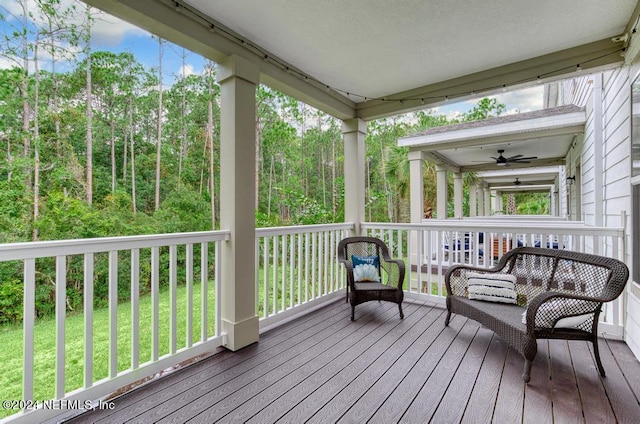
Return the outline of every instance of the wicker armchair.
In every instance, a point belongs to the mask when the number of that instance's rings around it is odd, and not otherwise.
[[[530,247],[519,247],[506,253],[492,270],[462,265],[453,266],[446,272],[445,279],[447,291],[447,314],[444,325],[448,325],[452,313],[463,315],[479,322],[492,330],[525,357],[523,380],[529,382],[532,363],[537,353],[537,339],[554,339],[583,340],[592,342],[597,366],[601,375],[606,376],[600,359],[597,338],[598,318],[604,303],[614,300],[622,293],[629,276],[628,266],[618,260],[585,253],[564,250]],[[515,282],[517,304],[501,303],[470,299],[470,278],[478,279],[478,272],[492,279],[507,273]]]
[[[350,301],[352,309],[351,320],[355,320],[355,305],[374,300],[394,302],[398,304],[400,319],[405,318],[402,310],[403,292],[402,286],[405,274],[405,263],[401,260],[395,260],[390,258],[387,247],[382,240],[371,237],[349,237],[340,241],[338,247],[338,260],[345,265],[347,272],[347,301]],[[363,281],[354,281],[354,273],[353,256],[364,257],[378,257],[376,265],[379,282]]]

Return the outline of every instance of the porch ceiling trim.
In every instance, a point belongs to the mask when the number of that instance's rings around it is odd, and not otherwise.
[[[623,61],[623,44],[614,42],[608,38],[602,40],[522,61],[441,82],[386,96],[383,100],[379,99],[358,103],[357,108],[358,117],[365,120],[370,120],[405,112],[450,103],[452,99],[459,101],[477,97],[479,93],[488,94],[498,92],[507,87],[526,87],[542,81],[547,82],[569,77],[587,71],[598,71],[619,66]],[[577,72],[578,63],[583,71]]]

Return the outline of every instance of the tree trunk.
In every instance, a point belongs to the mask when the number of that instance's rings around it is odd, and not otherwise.
[[[135,165],[134,142],[133,119],[133,100],[130,96],[129,101],[129,138],[130,152],[131,158],[130,162],[131,166],[131,173],[132,195],[132,209],[134,214],[138,213],[137,212],[136,199],[136,188]]]
[[[163,94],[162,71],[163,42],[161,38],[158,38],[159,54],[159,63],[158,74],[159,78],[158,89],[158,102],[157,125],[156,163],[155,176],[155,210],[158,211],[160,204],[160,180],[161,158],[162,125],[162,119],[163,105],[162,98]]]
[[[180,188],[183,163],[183,156],[185,156],[186,146],[186,126],[185,122],[186,106],[186,77],[185,73],[186,59],[186,53],[183,47],[181,56],[182,60],[182,79],[181,102],[180,125],[180,138],[179,155],[178,184],[178,188]]]
[[[337,199],[336,186],[335,182],[337,177],[336,172],[336,144],[335,137],[332,136],[332,211],[334,218],[336,213],[336,205]]]
[[[210,188],[211,216],[212,230],[215,230],[216,226],[215,197],[215,176],[214,157],[213,134],[213,105],[211,79],[209,79],[208,117],[207,128],[207,139],[209,146],[209,160]]]
[[[257,113],[256,115],[255,139],[255,152],[254,175],[255,183],[254,192],[254,205],[256,211],[259,207],[259,193],[260,171],[260,157],[261,135],[260,124],[261,126],[261,120]]]
[[[306,107],[304,103],[301,103],[301,114],[302,118],[301,127],[301,133],[302,155],[302,172],[305,196],[308,197],[309,195],[309,183],[308,172],[306,162],[307,147],[304,139],[306,131]]]
[[[86,58],[86,95],[87,99],[86,112],[87,125],[86,132],[86,189],[87,203],[91,206],[93,195],[92,183],[93,171],[93,159],[92,148],[93,144],[92,129],[92,121],[93,117],[92,108],[92,91],[91,68],[91,57],[90,34],[91,26],[90,21],[91,17],[89,4],[86,7],[87,29]]]
[[[111,136],[111,168],[112,174],[111,189],[112,193],[114,193],[116,188],[116,172],[117,172],[116,168],[115,147],[115,121],[112,117],[110,124]]]
[[[126,185],[127,177],[127,173],[128,167],[127,169],[128,148],[128,144],[127,137],[128,135],[125,128],[124,140],[123,155],[123,184]]]
[[[326,188],[325,169],[324,165],[325,159],[324,160],[325,154],[324,146],[322,146],[321,151],[321,162],[322,184],[323,206],[324,209],[326,209],[327,203]]]
[[[29,69],[28,46],[27,30],[29,14],[26,1],[22,2],[23,16],[23,25],[24,31],[22,39],[22,47],[24,75],[21,84],[21,92],[23,107],[22,133],[23,137],[24,156],[26,163],[26,184],[27,198],[32,192],[32,168],[30,163],[31,157],[30,117],[29,92],[28,87]]]
[[[34,106],[33,110],[34,130],[34,169],[33,192],[33,220],[34,226],[32,234],[34,242],[38,240],[38,230],[36,224],[39,217],[39,213],[40,199],[39,195],[40,169],[40,159],[39,152],[40,148],[39,129],[39,77],[38,54],[38,34],[36,34],[36,40],[34,50]]]
[[[12,169],[13,157],[11,153],[11,141],[9,137],[6,138],[7,144],[7,160],[9,165],[8,167],[9,171],[7,175],[7,181],[11,183],[12,173]]]
[[[271,208],[272,190],[272,185],[274,169],[274,158],[272,154],[271,158],[269,176],[269,182],[268,197],[267,216],[270,217]]]
[[[54,123],[56,138],[56,143],[59,139],[60,135],[60,120],[58,114],[58,91],[56,74],[55,67],[56,62],[55,55],[55,45],[54,34],[51,17],[49,16],[48,18],[50,42],[51,67],[52,87],[52,115]]]

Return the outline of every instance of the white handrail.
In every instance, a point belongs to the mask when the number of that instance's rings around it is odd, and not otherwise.
[[[54,257],[61,255],[73,255],[143,248],[222,241],[230,239],[230,231],[226,230],[218,231],[147,235],[110,237],[87,239],[62,240],[18,243],[0,244],[0,261],[21,260],[32,258]]]
[[[223,344],[220,323],[220,259],[221,243],[230,238],[230,230],[201,232],[16,243],[0,245],[0,262],[22,262],[24,293],[23,328],[23,368],[22,399],[29,402],[43,397],[36,390],[37,367],[41,361],[37,360],[35,347],[36,309],[36,284],[42,260],[53,260],[55,295],[55,355],[54,362],[55,376],[48,389],[57,400],[76,401],[92,401],[110,394],[147,376],[161,372],[181,362],[210,351]],[[70,387],[64,371],[70,369],[66,343],[74,336],[66,333],[67,270],[74,255],[81,258],[82,275],[80,282],[84,284],[84,344],[82,381],[78,386]],[[130,277],[130,316],[126,320],[130,329],[130,350],[120,345],[118,341],[122,327],[119,308],[119,269],[122,257],[128,251],[131,256]],[[150,352],[141,350],[140,284],[142,248],[146,251],[150,278],[151,304],[150,331],[142,336],[151,338]],[[201,330],[198,341],[193,342],[193,277],[194,245],[198,245],[201,252]],[[108,259],[106,269],[107,297],[107,314],[105,322],[97,322],[94,311],[96,270],[96,262]],[[99,351],[107,353],[105,378],[96,381],[94,361],[96,353],[93,327],[99,324],[108,328],[108,347]],[[178,340],[178,322],[177,287],[179,278],[184,280],[186,288],[185,327],[186,339]],[[25,411],[7,418],[16,422],[30,422],[49,419],[61,411],[42,409],[35,411]],[[161,348],[161,321],[165,322],[159,308],[161,296],[168,296],[168,348]],[[161,261],[168,264],[168,294],[160,293]],[[211,333],[209,326],[209,310],[215,315],[215,330]],[[131,352],[124,370],[121,357],[123,349]],[[215,286],[208,286],[210,277],[208,270],[215,267]],[[186,259],[178,261],[178,248],[184,249]],[[208,249],[215,250],[214,265],[208,257]]]

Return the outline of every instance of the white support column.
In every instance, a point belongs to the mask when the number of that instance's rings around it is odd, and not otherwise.
[[[484,203],[485,215],[487,215],[487,216],[491,214],[491,194],[488,186],[487,186],[483,188],[484,192]]]
[[[343,121],[344,161],[345,185],[345,222],[354,222],[355,226],[353,235],[361,235],[361,224],[365,219],[365,148],[366,122],[356,118]]]
[[[436,165],[437,191],[437,219],[447,219],[448,186],[447,185],[447,169],[439,165]]]
[[[556,188],[553,184],[550,188],[550,203],[549,214],[552,216],[556,216],[558,215],[556,207],[557,203],[556,192]]]
[[[472,217],[476,217],[477,215],[477,184],[476,186],[475,184],[470,186],[469,193],[469,203],[470,211],[469,216]]]
[[[457,219],[462,219],[463,215],[463,178],[462,173],[454,173],[454,217]]]
[[[219,64],[218,79],[221,87],[220,128],[221,145],[220,150],[220,177],[221,181],[220,204],[220,225],[231,232],[230,241],[222,243],[221,254],[221,291],[222,300],[221,304],[222,330],[227,336],[226,348],[235,351],[259,340],[259,322],[255,309],[255,230],[254,179],[255,159],[255,121],[256,107],[255,100],[256,86],[259,81],[259,67],[242,58],[234,55]]]
[[[408,155],[410,166],[410,215],[411,223],[420,223],[424,217],[424,194],[423,171],[423,161],[425,160],[424,153],[420,151],[411,151]]]
[[[481,185],[478,189],[477,193],[478,213],[479,216],[486,216],[485,208],[484,195],[485,194],[484,190],[482,186]]]
[[[425,156],[422,151],[409,151],[408,156],[410,167],[410,217],[411,223],[421,223],[424,217],[424,193],[423,170],[423,163]],[[418,244],[419,240],[417,231],[409,231],[410,243],[410,264],[416,264],[421,263],[418,257]]]
[[[493,205],[493,210],[496,211],[501,211],[503,210],[502,193],[503,192],[495,190],[495,197],[493,201],[494,207]]]

